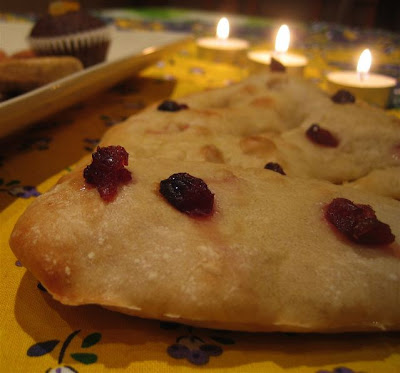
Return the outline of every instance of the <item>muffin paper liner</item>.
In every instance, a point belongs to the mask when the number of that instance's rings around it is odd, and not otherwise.
[[[57,51],[64,53],[74,53],[78,49],[90,47],[107,42],[111,41],[111,28],[108,26],[88,31],[54,37],[28,37],[28,41],[32,49],[41,52],[51,51],[53,53]]]

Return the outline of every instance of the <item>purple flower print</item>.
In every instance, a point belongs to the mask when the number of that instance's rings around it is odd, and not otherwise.
[[[193,334],[193,328],[189,326],[184,326],[180,324],[174,323],[161,322],[160,327],[166,330],[176,330],[183,326],[186,330],[188,332],[184,335],[178,337],[174,343],[167,347],[166,351],[169,356],[175,359],[185,359],[192,364],[198,366],[207,364],[212,356],[214,357],[222,355],[223,351],[222,347],[216,344],[208,343],[201,338]],[[230,345],[235,343],[233,339],[229,337],[214,335],[209,336],[209,338],[218,343],[225,345]]]
[[[22,186],[18,185],[13,187],[8,190],[8,193],[16,197],[27,199],[31,197],[35,197],[40,196],[41,193],[37,191],[36,187],[32,186]]]

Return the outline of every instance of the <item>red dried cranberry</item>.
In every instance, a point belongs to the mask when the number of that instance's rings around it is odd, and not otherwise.
[[[276,59],[272,57],[271,56],[270,67],[270,71],[275,72],[285,72],[286,70],[286,68],[281,62]]]
[[[306,132],[306,136],[313,142],[320,145],[328,147],[337,147],[339,143],[338,139],[332,135],[329,131],[322,128],[317,124],[312,124]]]
[[[336,103],[342,104],[349,103],[354,103],[355,101],[355,96],[350,92],[346,90],[342,89],[339,89],[331,98],[331,100]]]
[[[118,188],[118,185],[128,183],[132,178],[131,173],[124,166],[128,165],[128,159],[129,155],[122,146],[110,146],[106,147],[98,147],[96,152],[92,154],[92,163],[85,168],[83,175],[87,183],[97,187],[97,189],[102,199],[108,202],[112,201],[116,196]]]
[[[286,174],[283,170],[281,166],[278,163],[270,162],[263,167],[266,169],[274,171],[283,175],[287,175]]]
[[[190,215],[203,216],[209,215],[212,213],[214,200],[214,195],[208,188],[206,184],[202,179],[194,177],[187,173],[177,173],[172,175],[167,179],[160,181],[160,192],[168,202],[180,211]]]
[[[335,226],[340,232],[344,234],[350,239],[358,244],[369,245],[384,245],[392,243],[395,239],[395,237],[392,233],[389,225],[383,223],[378,220],[374,211],[369,205],[355,204],[350,200],[343,198],[335,198],[327,207],[325,215],[327,220]]]
[[[165,100],[159,105],[157,109],[161,111],[167,111],[174,112],[186,109],[188,109],[188,105],[184,104],[180,104],[175,101],[169,100]]]

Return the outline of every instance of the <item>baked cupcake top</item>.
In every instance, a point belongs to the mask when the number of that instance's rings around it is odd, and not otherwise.
[[[43,16],[39,19],[31,30],[30,37],[54,37],[88,31],[104,27],[105,23],[101,20],[91,15],[86,11],[81,8],[79,2],[75,1],[55,1],[49,4],[48,13]]]

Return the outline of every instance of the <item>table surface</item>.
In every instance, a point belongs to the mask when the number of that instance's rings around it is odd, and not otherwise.
[[[220,355],[210,358],[206,367],[214,371],[313,372],[400,372],[400,335],[396,333],[371,335],[306,336],[277,333],[269,334],[253,334],[221,332],[130,318],[95,307],[80,307],[72,310],[59,304],[37,288],[37,283],[29,273],[25,271],[8,250],[7,239],[15,221],[23,209],[37,196],[55,183],[60,174],[67,172],[72,164],[93,151],[105,131],[154,102],[170,97],[178,97],[207,88],[224,86],[247,77],[249,72],[247,65],[232,65],[209,62],[197,58],[195,46],[193,42],[183,49],[112,88],[55,115],[13,136],[0,140],[0,178],[1,242],[1,266],[6,265],[1,272],[3,303],[0,318],[0,336],[1,340],[0,371],[58,372],[161,371],[188,371],[197,366],[192,360],[176,360],[169,357],[166,348],[180,338],[186,338],[193,346],[200,342],[217,345]],[[292,50],[305,54],[310,61],[304,75],[324,88],[326,72],[339,69],[354,69],[359,52],[367,46],[373,50],[375,63],[373,71],[400,78],[400,35],[380,30],[357,30],[342,26],[323,23],[291,24],[292,38]],[[100,16],[122,29],[170,30],[194,33],[195,37],[213,34],[219,14],[177,9],[120,9],[97,11]],[[252,47],[271,46],[270,41],[281,21],[261,18],[231,16],[231,35],[249,40]],[[388,111],[400,117],[400,89],[396,88]],[[34,19],[32,15],[0,14],[0,22]]]

